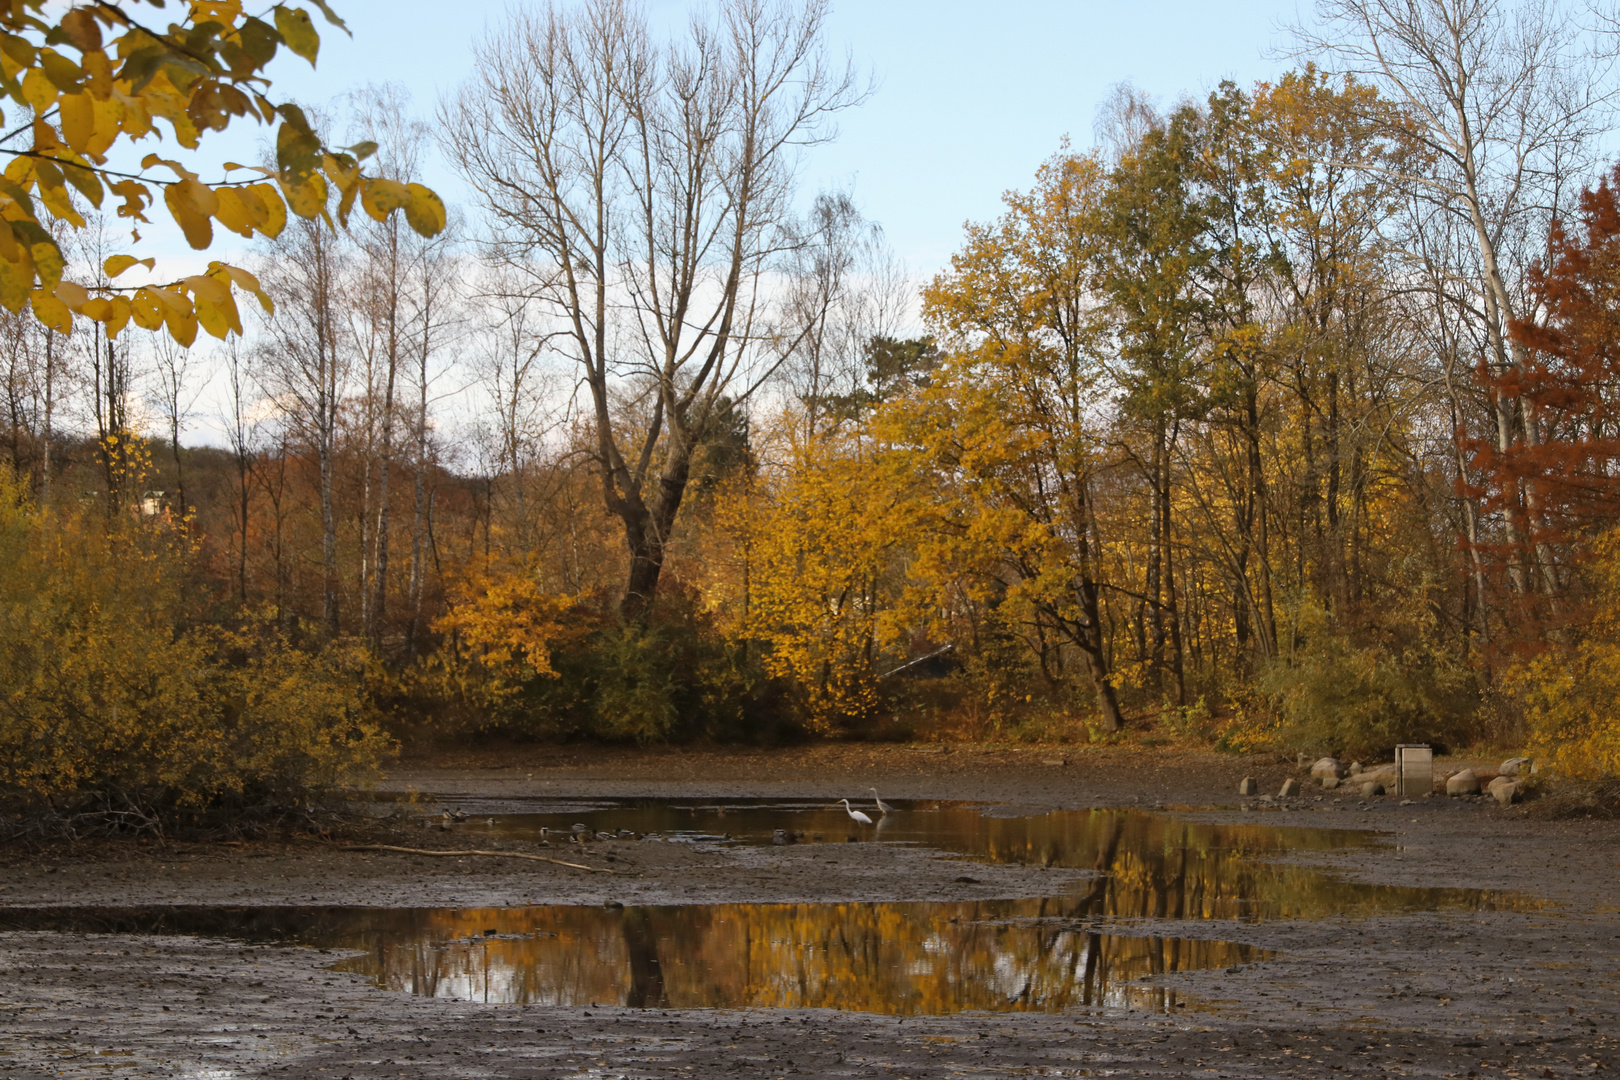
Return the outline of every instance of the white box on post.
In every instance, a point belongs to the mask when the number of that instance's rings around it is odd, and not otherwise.
[[[1396,749],[1397,783],[1399,796],[1407,798],[1425,796],[1432,792],[1434,779],[1432,747],[1426,744],[1400,744]]]

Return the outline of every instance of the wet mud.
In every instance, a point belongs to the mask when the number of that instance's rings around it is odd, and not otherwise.
[[[646,1077],[656,1076],[1607,1076],[1620,1062],[1620,836],[1614,822],[1542,822],[1479,801],[1343,799],[1331,795],[1267,807],[1231,795],[1241,775],[1257,775],[1270,791],[1293,771],[1269,761],[1148,754],[945,753],[847,747],[793,753],[514,753],[400,764],[393,793],[431,793],[439,799],[387,839],[401,847],[529,851],[590,865],[611,874],[508,858],[345,851],[321,839],[247,845],[108,845],[42,851],[0,848],[0,1076]],[[690,837],[581,843],[534,832],[545,815],[611,814],[686,800],[691,806],[749,803],[754,812],[790,814],[748,824],[747,805],[729,809],[732,829],[693,819]],[[882,837],[862,827],[840,837],[827,814],[839,797],[870,805],[868,786],[900,805]],[[944,834],[923,805],[983,801]],[[809,823],[803,843],[769,842],[775,830]]]

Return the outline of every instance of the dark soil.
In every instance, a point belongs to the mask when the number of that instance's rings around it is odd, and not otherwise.
[[[1387,834],[1387,845],[1311,857],[1347,877],[1368,882],[1519,890],[1546,902],[1533,911],[1402,915],[1314,922],[1155,922],[1136,931],[1249,942],[1278,952],[1275,959],[1234,970],[1158,976],[1205,1005],[1179,1016],[1125,1010],[1069,1015],[1008,1014],[905,1018],[816,1010],[676,1011],[500,1005],[412,998],[327,969],[335,954],[190,938],[12,931],[0,934],[0,1076],[257,1077],[700,1077],[1309,1076],[1603,1076],[1620,1067],[1620,824],[1578,812],[1552,821],[1482,800],[1304,797],[1276,810],[1233,795],[1245,774],[1273,793],[1296,769],[1270,760],[1162,751],[1053,750],[928,753],[897,747],[839,746],[777,751],[521,749],[400,761],[388,788],[472,800],[494,812],[511,796],[856,796],[875,784],[886,798],[981,799],[1026,811],[1127,805],[1220,820],[1363,828]],[[396,826],[347,835],[234,845],[129,843],[0,848],[0,906],[191,904],[442,906],[554,903],[950,899],[1053,895],[1076,872],[980,863],[965,882],[961,863],[902,848],[865,844],[723,849],[633,842],[544,852],[612,870],[610,875],[515,859],[449,858],[337,850],[337,842],[360,839],[438,848],[482,846],[457,829]]]

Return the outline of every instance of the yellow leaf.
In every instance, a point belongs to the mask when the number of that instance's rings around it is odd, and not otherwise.
[[[194,343],[198,327],[198,321],[195,313],[182,313],[172,308],[166,308],[164,313],[166,326],[172,338],[184,347],[189,347]]]
[[[83,52],[98,51],[102,46],[102,34],[98,23],[88,7],[74,7],[62,15],[59,24],[64,35],[73,46]]]
[[[64,335],[71,334],[73,326],[72,315],[68,307],[51,292],[44,289],[33,290],[29,296],[34,314],[40,323]]]
[[[61,278],[64,266],[64,262],[60,251],[54,242],[40,241],[31,245],[30,250],[36,274],[41,285],[46,288],[53,288]]]
[[[119,254],[108,257],[104,262],[103,269],[109,278],[115,278],[133,266],[140,265],[151,271],[155,265],[154,258],[139,259],[127,254]]]
[[[273,303],[255,276],[246,270],[223,263],[216,263],[210,268],[221,270],[230,276],[237,286],[254,294],[258,299],[263,310],[268,314],[273,314],[274,308]]]
[[[218,201],[212,190],[197,181],[187,179],[165,187],[165,201],[174,219],[181,227],[190,246],[198,250],[206,249],[212,242],[211,212],[218,206]]]
[[[287,45],[295,53],[315,66],[319,47],[319,37],[307,13],[302,9],[277,6],[274,11],[275,23]]]
[[[81,154],[89,154],[95,131],[95,100],[87,93],[78,93],[64,96],[59,104],[59,122],[63,138],[69,147]]]
[[[215,303],[221,303],[230,299],[230,289],[228,284],[210,275],[196,275],[184,278],[184,283],[191,291],[195,298],[205,298]]]
[[[23,97],[33,107],[37,115],[42,115],[54,105],[58,96],[57,88],[40,68],[35,67],[28,70],[22,81]]]
[[[111,61],[104,51],[92,51],[84,54],[82,60],[86,76],[86,86],[90,93],[99,101],[104,101],[111,96],[113,87]]]
[[[406,205],[410,197],[404,184],[384,178],[373,178],[363,181],[362,205],[370,216],[378,222],[385,220],[389,213]]]
[[[73,205],[67,191],[61,169],[52,161],[36,158],[34,165],[40,199],[55,218],[68,222],[78,229],[84,227],[85,221]]]
[[[67,306],[69,310],[77,312],[81,311],[90,298],[88,292],[81,286],[73,282],[64,280],[57,283],[52,293]]]
[[[182,292],[174,289],[162,287],[153,287],[149,290],[163,306],[166,312],[189,317],[192,313],[192,304],[189,298]]]
[[[164,319],[165,306],[151,289],[141,288],[133,296],[131,313],[136,324],[145,330],[155,330],[162,326]]]
[[[114,309],[112,301],[104,297],[90,297],[78,310],[80,314],[97,322],[104,323],[110,319]]]
[[[287,203],[296,214],[306,219],[316,217],[325,207],[328,193],[324,178],[318,173],[310,172],[289,177],[284,175],[279,178]]]
[[[13,313],[20,312],[27,300],[34,284],[32,268],[16,262],[0,261],[0,304]]]
[[[435,192],[421,184],[412,183],[406,186],[410,196],[405,208],[408,222],[417,233],[425,237],[435,236],[445,228],[447,217],[446,210],[442,200]]]
[[[252,238],[255,221],[239,190],[231,187],[223,187],[216,190],[218,208],[215,213],[215,218],[225,227],[231,231],[248,238]]]
[[[108,340],[112,340],[129,323],[133,310],[133,306],[127,298],[120,296],[114,296],[111,301],[112,311],[105,325],[105,332]]]
[[[286,208],[280,193],[274,185],[266,183],[253,185],[245,190],[256,196],[264,209],[264,218],[256,226],[262,235],[270,239],[275,239],[284,228],[286,220]]]
[[[95,207],[99,209],[104,197],[104,192],[99,175],[91,169],[63,161],[62,168],[63,174],[69,183]]]
[[[239,335],[242,333],[239,315],[233,300],[227,291],[223,303],[201,296],[197,296],[195,310],[198,321],[204,330],[217,339],[223,340],[233,331]]]

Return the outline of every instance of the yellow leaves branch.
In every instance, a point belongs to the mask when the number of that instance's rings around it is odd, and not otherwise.
[[[15,0],[0,7],[0,103],[10,100],[28,117],[9,137],[30,136],[27,149],[0,148],[12,157],[0,182],[0,304],[15,313],[27,306],[43,324],[70,330],[75,313],[99,322],[112,337],[131,321],[149,329],[162,328],[188,345],[199,326],[218,337],[241,329],[231,285],[254,293],[268,312],[269,301],[246,273],[214,262],[206,273],[164,286],[145,286],[128,298],[104,287],[63,286],[61,254],[40,212],[75,229],[86,226],[76,199],[99,208],[111,192],[118,217],[142,224],[161,187],[163,204],[194,250],[212,246],[215,223],[240,236],[276,238],[286,225],[288,210],[305,219],[331,220],[329,209],[335,191],[340,226],[357,201],[375,221],[401,211],[412,228],[426,237],[442,231],[447,220],[442,200],[427,187],[364,174],[360,165],[377,149],[373,143],[328,149],[298,106],[270,102],[264,69],[282,46],[314,65],[321,42],[308,9],[293,2],[273,5],[269,21],[244,13],[241,0],[189,0],[186,17],[163,33],[141,24],[116,0],[72,6],[52,21],[45,0]],[[157,136],[156,121],[167,121],[178,144],[195,150],[203,132],[222,130],[234,119],[248,117],[277,127],[275,168],[251,168],[257,178],[206,183],[177,162],[149,153],[137,174],[106,168],[107,155],[118,142]],[[308,0],[332,24],[347,30],[323,0]],[[161,165],[175,174],[174,182],[162,182],[146,172]],[[77,61],[57,50],[77,50]]]

